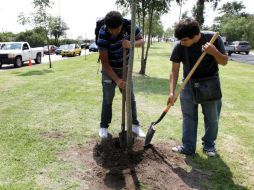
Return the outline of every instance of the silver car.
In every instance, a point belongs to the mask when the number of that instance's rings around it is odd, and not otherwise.
[[[243,52],[247,54],[249,54],[251,47],[250,42],[246,41],[234,41],[228,46],[233,47],[233,49],[232,53],[239,53]]]

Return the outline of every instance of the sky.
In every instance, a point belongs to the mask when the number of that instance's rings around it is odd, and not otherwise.
[[[94,39],[94,34],[95,24],[97,19],[105,16],[109,11],[114,10],[118,10],[118,8],[115,4],[115,0],[70,0],[72,1],[64,0],[50,0],[54,3],[52,8],[47,12],[53,16],[60,16],[70,29],[67,32],[67,37],[70,38],[77,39],[78,36],[82,36],[83,39]],[[17,23],[18,15],[22,12],[27,15],[34,12],[33,3],[32,5],[33,0],[0,0],[0,32],[10,32],[17,33],[23,31],[28,30],[33,27],[28,25],[23,26]],[[180,8],[174,1],[171,5],[170,13],[163,15],[161,19],[165,29],[177,22],[179,19]],[[217,11],[214,12],[210,6],[206,6],[205,15],[205,25],[212,25],[214,17],[218,15]],[[182,13],[188,11],[191,17],[191,10],[196,0],[188,0],[182,7]],[[241,0],[246,7],[245,11],[248,13],[254,14],[252,7],[252,0]],[[223,4],[231,0],[221,0],[218,6],[219,8]]]

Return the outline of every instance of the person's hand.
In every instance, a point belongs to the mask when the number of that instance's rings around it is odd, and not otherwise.
[[[171,104],[169,105],[173,106],[174,104],[174,103],[176,100],[175,101],[173,100],[174,96],[173,94],[170,94],[169,98],[168,96],[167,105]]]
[[[208,54],[213,55],[218,51],[214,45],[209,43],[208,41],[203,47],[203,50]]]
[[[121,89],[125,89],[126,87],[126,83],[123,79],[119,78],[116,82],[117,86]]]
[[[131,46],[130,41],[126,40],[123,40],[122,43],[122,48],[129,49]]]

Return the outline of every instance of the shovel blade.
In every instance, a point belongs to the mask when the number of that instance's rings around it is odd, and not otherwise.
[[[145,142],[144,148],[145,146],[145,148],[149,146],[151,142],[154,135],[155,131],[153,127],[154,123],[151,123],[151,124],[146,135]]]

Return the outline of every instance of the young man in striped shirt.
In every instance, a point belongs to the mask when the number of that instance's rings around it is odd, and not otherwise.
[[[126,62],[128,67],[129,54],[130,42],[130,29],[131,21],[124,19],[120,13],[116,11],[111,11],[105,16],[104,21],[104,26],[102,26],[99,32],[98,43],[99,55],[101,59],[102,67],[102,83],[103,97],[100,128],[99,133],[100,138],[108,138],[108,128],[112,118],[112,104],[115,93],[115,87],[117,86],[121,89],[125,89],[127,83],[122,78],[123,54],[123,47],[127,50]],[[137,115],[135,98],[132,87],[131,93],[132,115],[133,122],[132,131],[136,134],[141,137],[145,137],[145,135],[141,129],[139,123],[137,119]],[[135,47],[140,47],[144,42],[140,29],[136,26],[135,33]]]

